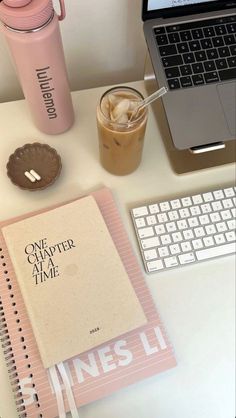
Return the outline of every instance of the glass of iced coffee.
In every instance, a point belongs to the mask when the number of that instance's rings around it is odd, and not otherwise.
[[[97,110],[97,120],[99,143],[100,160],[103,167],[109,172],[116,175],[125,175],[134,171],[139,165],[141,161],[148,112],[147,107],[137,112],[134,111],[143,99],[142,94],[133,88],[129,87],[118,86],[106,91],[101,98]]]

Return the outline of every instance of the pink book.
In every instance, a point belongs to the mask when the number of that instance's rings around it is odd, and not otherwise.
[[[156,374],[175,366],[176,362],[172,348],[143,277],[140,267],[134,254],[111,193],[109,189],[105,188],[91,194],[96,201],[105,221],[112,238],[148,321],[145,325],[64,362],[70,382],[77,407],[107,396],[116,390],[152,375]],[[36,343],[17,282],[10,258],[1,231],[0,232],[0,336],[13,389],[15,395],[17,408],[20,417],[51,418],[58,416],[58,410],[56,398],[48,371],[43,367]],[[1,223],[1,227],[8,225],[14,221],[28,217],[32,214],[27,215]],[[69,409],[66,398],[65,405],[68,411]]]

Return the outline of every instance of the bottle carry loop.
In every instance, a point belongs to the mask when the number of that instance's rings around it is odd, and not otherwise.
[[[60,21],[64,19],[66,15],[64,0],[59,0],[60,6],[60,16],[59,14],[58,18]]]

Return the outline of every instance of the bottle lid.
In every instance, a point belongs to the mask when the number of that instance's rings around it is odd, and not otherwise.
[[[49,20],[52,15],[53,11],[53,5],[52,0],[4,0],[0,2],[0,19],[3,23],[12,28],[19,30],[30,30],[35,29],[45,24]]]

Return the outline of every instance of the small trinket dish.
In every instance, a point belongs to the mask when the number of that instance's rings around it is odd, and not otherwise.
[[[7,165],[7,174],[12,183],[23,189],[32,191],[41,190],[52,184],[58,177],[60,173],[62,165],[61,163],[61,159],[56,150],[52,148],[48,145],[35,142],[31,144],[26,144],[21,147],[16,149],[14,153],[9,158]]]

